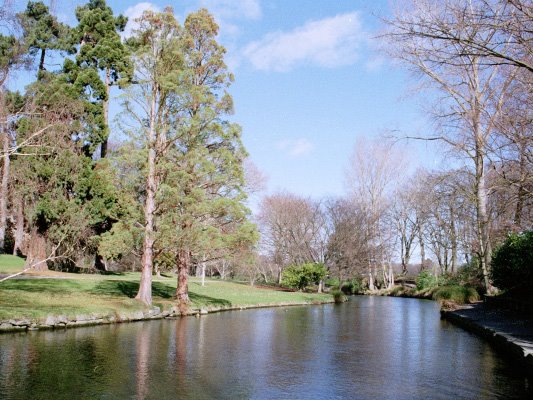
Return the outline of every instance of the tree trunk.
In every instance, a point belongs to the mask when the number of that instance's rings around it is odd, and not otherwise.
[[[110,78],[110,69],[107,67],[105,75],[105,80],[106,100],[103,101],[103,109],[104,123],[106,131],[106,135],[103,140],[101,144],[100,155],[101,158],[105,158],[107,154],[108,142],[108,137],[110,132],[109,125],[109,107],[110,85],[111,85]]]
[[[3,152],[2,159],[2,176],[0,186],[0,254],[4,253],[5,238],[7,223],[7,206],[8,192],[10,173],[10,161],[9,150],[10,144],[8,132],[5,120],[6,116],[4,111],[0,111],[0,125],[2,140],[2,148]],[[3,99],[3,92],[2,94],[2,101]]]
[[[186,305],[190,303],[188,292],[188,278],[190,259],[190,252],[187,250],[181,249],[183,250],[179,250],[176,259],[176,264],[178,272],[177,285],[176,294],[176,298],[180,305]]]
[[[16,218],[14,238],[14,242],[13,255],[20,255],[25,254],[24,245],[24,207],[22,199],[18,199],[16,206]]]
[[[493,293],[493,287],[490,278],[490,261],[491,253],[489,233],[489,224],[487,208],[488,197],[485,179],[485,171],[483,149],[484,149],[483,140],[480,133],[478,124],[474,124],[474,129],[476,137],[475,175],[476,195],[477,233],[479,244],[480,260],[485,286],[486,293]]]
[[[451,274],[455,273],[456,269],[457,259],[457,249],[458,245],[456,229],[455,222],[455,211],[453,206],[450,206],[450,231],[451,239],[450,237],[451,243]]]
[[[419,230],[419,237],[420,253],[421,259],[420,268],[420,272],[424,269],[425,257],[425,246],[422,232],[422,228],[420,225]]]
[[[34,227],[31,232],[29,241],[28,246],[28,252],[25,265],[25,268],[31,268],[38,271],[47,271],[48,267],[46,262],[47,256],[46,243],[46,239],[44,235],[39,231],[37,227]]]
[[[140,281],[139,291],[135,298],[150,306],[152,302],[152,283],[153,261],[154,233],[154,229],[155,197],[157,188],[156,179],[156,117],[156,89],[154,84],[151,101],[150,116],[150,122],[148,134],[148,158],[146,188],[146,198],[144,208],[144,213],[145,221],[141,278]]]
[[[205,286],[206,267],[206,266],[205,262],[202,262],[201,265],[201,286]],[[253,283],[252,284],[253,286]]]
[[[374,277],[373,279],[372,269],[370,264],[369,262],[368,269],[369,283],[368,283],[370,292],[375,290]]]
[[[41,48],[41,52],[39,66],[39,71],[44,71],[45,69],[44,64],[45,60],[46,50],[44,47],[42,50]]]

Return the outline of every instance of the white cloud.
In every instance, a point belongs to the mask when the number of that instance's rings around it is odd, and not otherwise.
[[[270,33],[260,40],[249,44],[244,50],[244,54],[256,69],[263,70],[288,71],[301,64],[312,64],[324,67],[335,67],[353,64],[357,58],[357,50],[365,38],[358,13],[353,12],[315,21],[311,21],[289,32]]]
[[[308,154],[312,152],[314,148],[314,146],[311,142],[304,138],[297,138],[299,139],[292,140],[286,139],[278,142],[277,147],[288,155],[293,158],[297,158]]]
[[[156,12],[159,12],[160,10],[158,6],[152,3],[148,2],[140,2],[135,5],[130,7],[126,9],[123,15],[127,17],[128,21],[122,36],[124,38],[131,37],[133,30],[138,29],[138,23],[134,20],[141,17],[144,11],[149,10]]]
[[[255,20],[260,18],[262,14],[261,8],[259,0],[201,0],[201,6],[206,8],[220,19],[237,19],[242,18]]]

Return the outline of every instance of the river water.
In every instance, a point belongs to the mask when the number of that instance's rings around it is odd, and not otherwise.
[[[423,300],[365,296],[354,298],[346,304],[279,308],[224,312],[207,316],[82,328],[68,330],[0,335],[0,399],[339,399],[533,399],[532,382],[511,362],[499,355],[485,342],[439,318],[438,304]]]

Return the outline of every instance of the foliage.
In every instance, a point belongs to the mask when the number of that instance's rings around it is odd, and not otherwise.
[[[453,286],[443,286],[436,289],[433,293],[433,299],[438,301],[442,301],[447,300],[452,301],[457,304],[466,304],[474,302],[480,299],[479,293],[474,288],[470,287],[460,286],[455,285]]]
[[[444,285],[457,285],[474,287],[477,290],[481,292],[483,289],[483,276],[480,265],[479,259],[475,256],[469,263],[463,265],[458,268],[456,274],[446,274],[441,278],[439,278],[439,284]]]
[[[504,290],[517,289],[525,289],[530,290],[533,285],[533,231],[525,231],[527,232],[510,234],[502,245],[495,250],[492,259],[492,278],[495,285],[499,288]]]
[[[340,285],[340,289],[344,294],[349,295],[361,294],[364,290],[364,288],[363,281],[361,277],[355,277],[348,281],[343,282],[341,286]]]
[[[332,294],[335,303],[338,304],[347,301],[347,298],[341,290],[336,289],[331,291],[331,296]]]
[[[303,290],[308,286],[314,284],[318,284],[325,277],[327,272],[325,266],[319,263],[306,263],[299,265],[291,266],[285,269],[282,278],[282,285]]]
[[[419,273],[419,275],[415,278],[417,290],[421,290],[430,289],[435,287],[438,285],[438,281],[434,274],[430,271],[428,270],[424,270]]]

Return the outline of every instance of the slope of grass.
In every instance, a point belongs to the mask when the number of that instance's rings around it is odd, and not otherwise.
[[[0,320],[27,318],[42,319],[50,315],[60,315],[73,316],[83,314],[111,315],[115,313],[142,310],[146,308],[134,299],[138,289],[140,273],[131,273],[102,275],[57,273],[47,271],[48,275],[55,277],[17,279],[13,279],[0,283]],[[191,302],[190,309],[209,308],[221,308],[313,302],[322,302],[330,300],[332,296],[294,292],[284,292],[267,289],[254,288],[243,284],[220,281],[208,281],[204,287],[192,278],[189,284]],[[167,277],[155,278],[152,286],[153,294],[153,304],[168,310],[176,304],[173,298],[176,288],[176,279]]]
[[[24,264],[24,259],[12,255],[2,254],[0,257],[0,274],[13,274],[19,272],[23,270]]]

